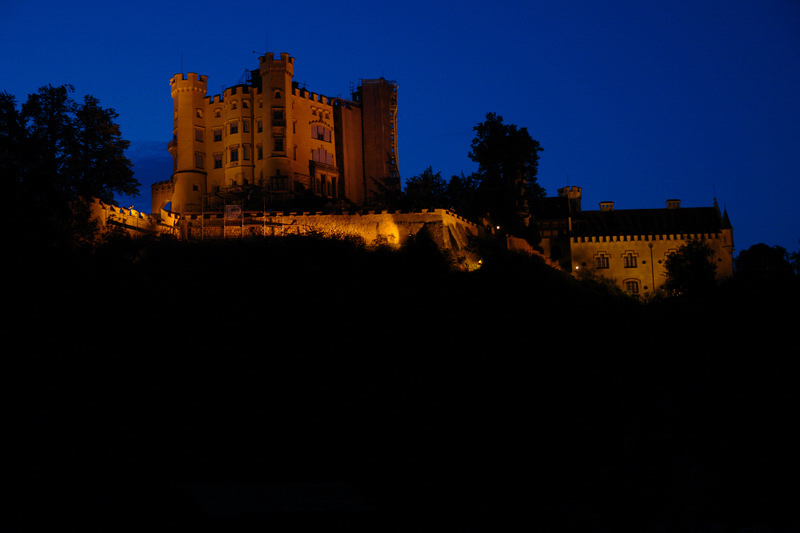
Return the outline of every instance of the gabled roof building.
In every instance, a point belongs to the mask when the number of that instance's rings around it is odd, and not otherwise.
[[[660,289],[666,281],[665,258],[690,240],[702,239],[713,249],[717,279],[733,276],[733,230],[727,212],[721,213],[715,199],[713,207],[685,208],[678,199],[667,200],[665,208],[616,210],[613,202],[601,202],[598,210],[583,210],[581,204],[581,187],[564,187],[558,191],[558,196],[542,199],[534,208],[534,214],[542,240],[541,245],[546,256],[575,275],[590,273],[612,280],[623,289],[634,294],[643,295]]]

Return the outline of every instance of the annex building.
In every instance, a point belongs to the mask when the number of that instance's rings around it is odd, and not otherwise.
[[[733,276],[733,230],[727,212],[721,213],[715,199],[712,207],[686,208],[676,199],[667,200],[665,208],[651,209],[614,209],[614,202],[601,202],[598,210],[583,210],[581,204],[581,187],[565,187],[558,190],[558,196],[542,199],[535,207],[536,220],[542,239],[540,244],[546,256],[574,275],[593,274],[612,280],[623,289],[631,293],[640,295],[657,290],[666,282],[665,258],[690,240],[701,239],[708,243],[714,253],[713,259],[716,263],[716,275],[718,279]]]
[[[239,205],[242,209],[290,206],[299,197],[323,199],[339,205],[367,206],[376,203],[382,191],[399,186],[397,155],[397,84],[382,78],[362,80],[349,99],[331,98],[311,92],[294,82],[294,58],[285,53],[278,55],[268,53],[259,58],[259,69],[250,71],[248,81],[225,89],[221,95],[208,96],[206,76],[194,73],[176,75],[170,81],[173,103],[173,136],[168,148],[174,161],[171,179],[152,185],[152,213],[157,214],[163,209],[176,214],[222,211],[229,205]]]

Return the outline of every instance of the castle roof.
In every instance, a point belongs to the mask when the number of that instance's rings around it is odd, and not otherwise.
[[[569,198],[558,196],[556,197],[546,197],[533,200],[531,206],[536,220],[541,220],[564,219],[570,216]]]
[[[727,215],[721,216],[716,207],[700,207],[698,208],[672,208],[616,210],[582,211],[573,215],[573,236],[598,236],[659,234],[714,233],[731,228]]]

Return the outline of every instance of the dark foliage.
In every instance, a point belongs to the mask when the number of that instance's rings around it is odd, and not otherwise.
[[[773,284],[791,282],[794,276],[794,269],[789,260],[789,255],[784,248],[777,246],[769,246],[763,243],[758,243],[745,250],[741,251],[734,262],[735,274],[738,279],[748,282]]]
[[[798,318],[771,306],[757,307],[732,295],[719,301],[668,299],[647,306],[581,283],[533,259],[484,245],[485,267],[473,273],[451,272],[423,238],[402,252],[366,250],[357,240],[296,237],[206,244],[137,240],[116,236],[104,250],[76,264],[45,264],[15,274],[4,299],[14,311],[6,343],[17,348],[3,358],[6,396],[4,480],[14,497],[5,500],[4,525],[7,529],[205,530],[300,529],[366,531],[452,530],[647,531],[741,531],[751,526],[779,532],[797,524],[792,491],[797,477],[796,359],[782,348]],[[316,513],[308,510],[321,490],[335,503],[345,491],[357,505],[332,505]],[[298,503],[289,497],[305,489],[307,496]]]
[[[669,255],[665,261],[665,266],[667,278],[664,289],[669,293],[675,295],[683,295],[687,297],[697,297],[704,296],[711,292],[715,286],[716,265],[713,260],[714,252],[708,244],[702,240],[691,240],[679,248],[676,252]]]
[[[530,213],[529,203],[534,199],[544,197],[545,191],[536,180],[538,169],[539,152],[543,150],[537,141],[531,138],[526,128],[503,123],[503,118],[493,113],[488,113],[485,121],[475,126],[476,137],[472,141],[469,157],[480,165],[477,174],[479,182],[479,190],[485,211],[489,213],[494,223],[499,224],[506,232],[526,238],[527,226],[525,222]]]
[[[134,179],[130,161],[123,154],[129,143],[121,137],[114,110],[101,108],[96,98],[87,95],[79,105],[71,98],[72,86],[42,87],[18,109],[15,98],[7,93],[0,94],[0,175],[6,206],[3,211],[9,220],[5,227],[13,227],[12,237],[22,246],[51,247],[72,247],[86,242],[95,232],[88,219],[87,202],[94,198],[110,203],[116,194],[137,195],[139,183]]]
[[[447,206],[447,183],[441,176],[440,172],[434,173],[431,167],[428,167],[422,174],[408,178],[405,185],[404,198],[408,209],[416,210],[418,209],[439,208]]]

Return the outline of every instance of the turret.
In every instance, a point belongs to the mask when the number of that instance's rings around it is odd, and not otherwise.
[[[558,196],[568,198],[571,213],[581,212],[581,200],[582,188],[575,186],[569,186],[558,189]]]
[[[195,73],[190,73],[186,76],[179,74],[174,76],[170,81],[172,98],[174,103],[173,116],[173,139],[168,146],[173,158],[173,179],[174,191],[171,210],[180,213],[199,209],[205,189],[205,168],[206,164],[204,102],[206,91],[206,78]]]

